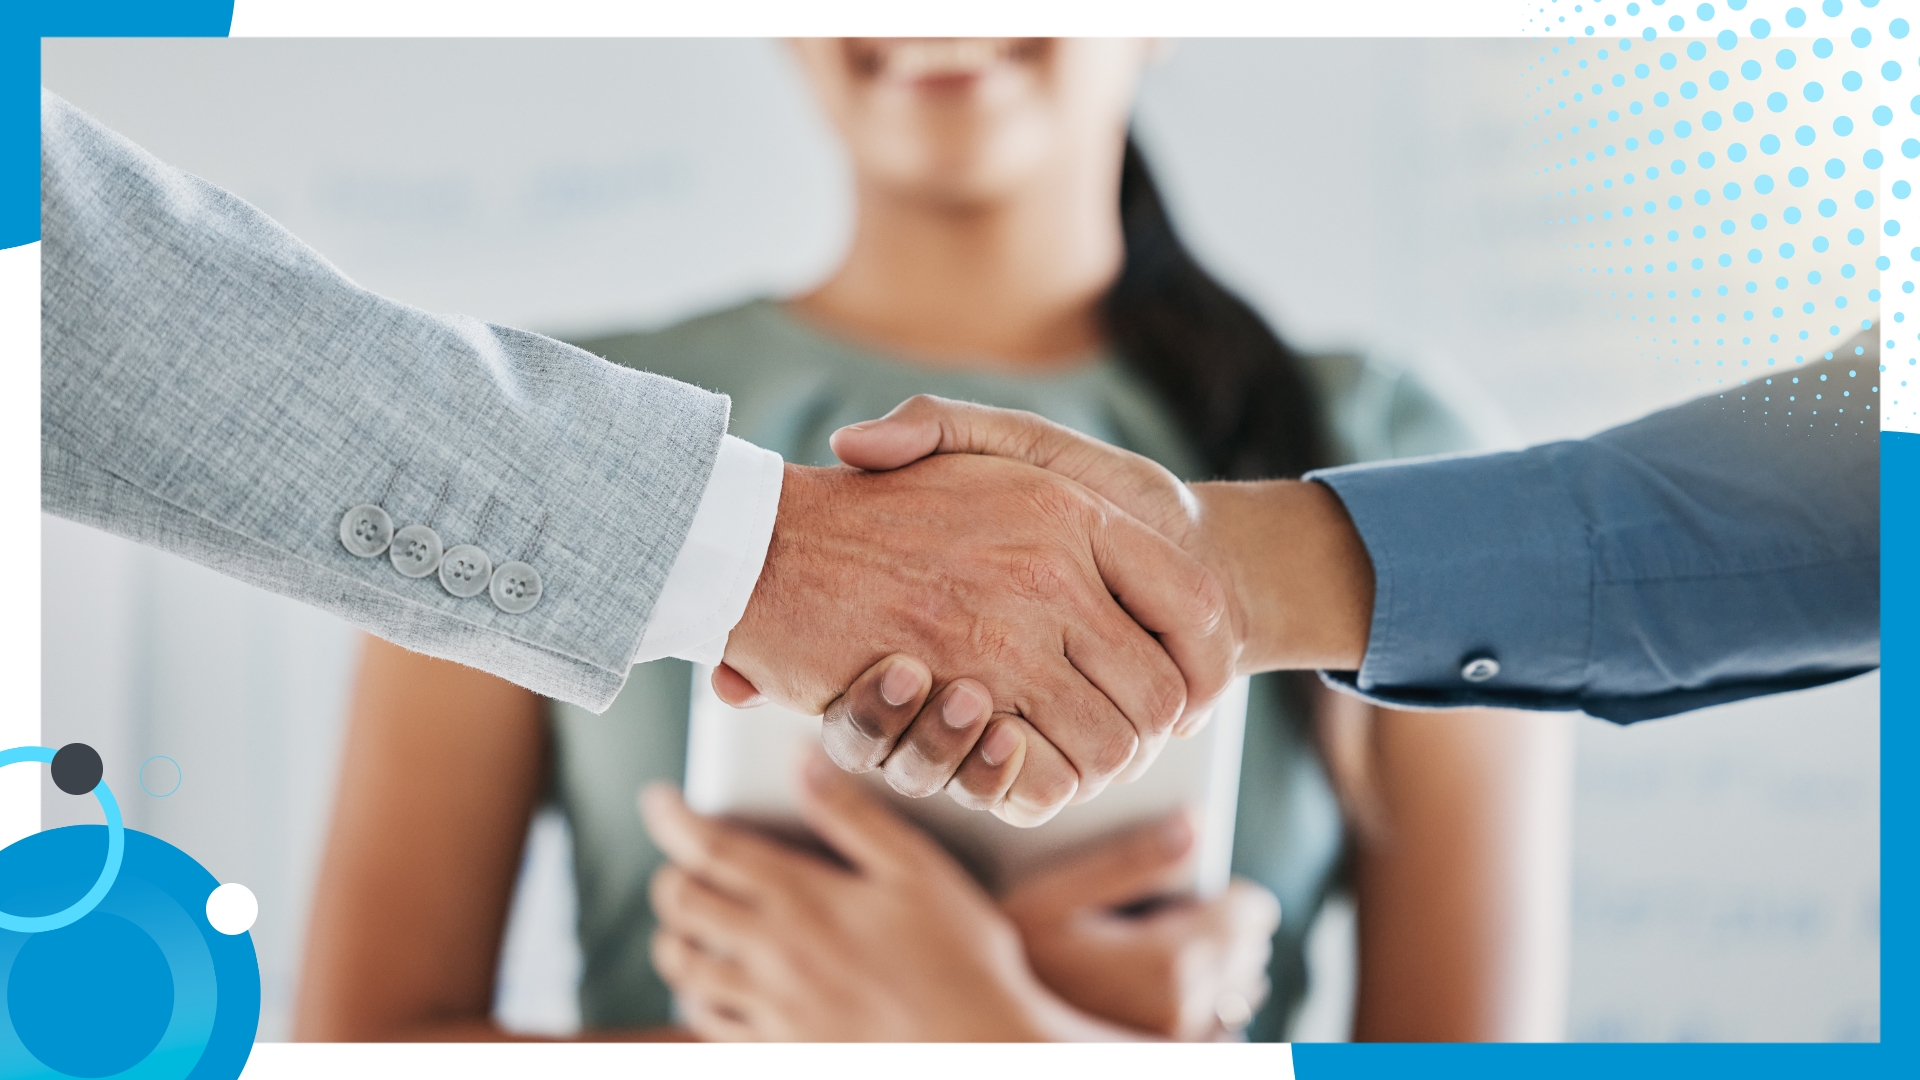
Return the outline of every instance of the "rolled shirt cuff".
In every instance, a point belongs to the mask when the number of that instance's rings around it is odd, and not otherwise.
[[[697,508],[686,539],[663,586],[632,661],[636,664],[670,656],[710,665],[721,661],[730,632],[743,616],[765,560],[777,511],[783,479],[783,461],[779,455],[729,435],[723,438],[712,473]]]

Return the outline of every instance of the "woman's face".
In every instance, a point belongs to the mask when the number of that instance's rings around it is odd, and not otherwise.
[[[1132,39],[802,39],[793,45],[830,119],[847,144],[859,181],[905,198],[958,205],[977,204],[1005,196],[1053,171],[1088,164],[1111,169],[1139,75],[1152,45]]]

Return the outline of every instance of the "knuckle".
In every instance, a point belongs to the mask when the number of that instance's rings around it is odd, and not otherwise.
[[[1114,725],[1114,730],[1098,743],[1088,763],[1088,771],[1092,778],[1104,780],[1116,775],[1132,761],[1140,746],[1140,740],[1137,732],[1127,725]]]
[[[976,811],[991,810],[1001,802],[1000,786],[996,783],[990,790],[982,790],[971,787],[965,778],[957,776],[947,784],[945,790],[952,800],[964,809]]]
[[[822,747],[836,766],[849,773],[865,773],[877,768],[884,758],[888,748],[883,745],[876,745],[846,724],[827,722],[822,725]]]
[[[925,761],[918,751],[910,748],[906,753],[895,754],[886,764],[883,774],[890,788],[902,795],[915,799],[924,798],[940,791],[945,781],[945,772],[936,772],[937,766]],[[919,758],[917,762],[908,762],[901,759],[910,757]]]
[[[1012,566],[1011,581],[1018,595],[1028,600],[1040,600],[1056,598],[1067,592],[1069,583],[1078,574],[1070,574],[1054,553],[1028,552],[1019,557]]]
[[[1016,783],[1016,798],[1009,798],[1030,810],[1045,810],[1049,815],[1068,804],[1080,786],[1080,780],[1070,768],[1050,768],[1035,769],[1032,776],[1023,775]]]
[[[855,719],[846,714],[835,714],[831,709],[822,722],[822,743],[830,758],[845,771],[858,773],[870,771],[880,765],[894,744],[891,738],[878,738],[863,729]]]
[[[1035,473],[1024,478],[1026,485],[1024,495],[1034,511],[1046,521],[1084,522],[1090,511],[1090,505],[1085,495],[1062,478],[1043,473]]]
[[[1149,712],[1146,718],[1149,734],[1158,735],[1169,730],[1182,713],[1187,701],[1186,688],[1177,670],[1172,670],[1153,679],[1148,688],[1146,706]]]
[[[1188,625],[1200,633],[1210,634],[1223,625],[1227,617],[1228,605],[1224,587],[1212,572],[1202,569],[1194,574],[1183,591],[1182,608]]]

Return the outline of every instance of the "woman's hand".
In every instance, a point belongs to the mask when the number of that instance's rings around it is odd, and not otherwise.
[[[1017,888],[1002,904],[1024,938],[1029,963],[1044,983],[1072,1005],[1106,1019],[1153,1035],[1180,1040],[1213,1039],[1245,1025],[1270,991],[1266,968],[1281,913],[1273,894],[1251,882],[1236,878],[1224,894],[1210,900],[1163,899],[1190,866],[1195,840],[1188,816],[1183,813],[1123,834]]]
[[[675,863],[656,873],[651,896],[661,925],[653,941],[654,965],[678,996],[688,1022],[704,1038],[735,1040],[999,1041],[1078,1037],[1092,1033],[1041,986],[1026,964],[1019,934],[986,894],[933,840],[860,792],[857,783],[817,756],[806,767],[802,806],[806,823],[846,862],[842,867],[741,827],[694,814],[670,787],[643,791],[640,803],[651,834]]]

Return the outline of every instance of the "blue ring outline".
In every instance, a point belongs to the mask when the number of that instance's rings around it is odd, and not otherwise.
[[[102,780],[92,790],[106,817],[108,832],[108,853],[100,875],[90,890],[65,910],[42,916],[20,916],[0,910],[0,929],[22,933],[34,933],[55,930],[74,923],[91,912],[112,888],[122,864],[125,842],[124,827],[119,807],[108,785]],[[26,746],[0,751],[0,766],[33,762],[52,764],[56,751],[47,747]]]
[[[144,792],[155,798],[165,798],[177,792],[183,781],[183,772],[177,762],[167,755],[153,755],[143,763],[137,775],[137,779]],[[167,793],[163,795],[152,792],[147,786],[144,776],[146,767],[154,761],[164,760],[173,766],[176,772],[176,782],[173,788]]]

